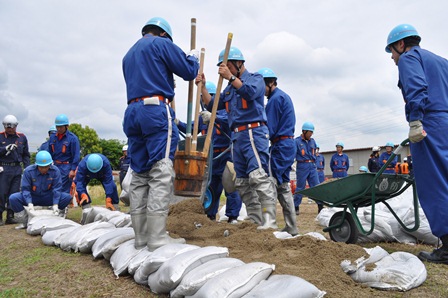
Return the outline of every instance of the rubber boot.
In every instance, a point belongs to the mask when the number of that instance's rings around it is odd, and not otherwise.
[[[68,207],[67,207],[63,209],[59,209],[58,216],[65,219],[68,212]]]
[[[276,206],[277,196],[276,187],[273,179],[269,177],[263,169],[259,169],[252,171],[249,175],[249,182],[252,189],[255,189],[262,209],[262,224],[258,229],[267,229],[269,228],[278,229],[276,222]]]
[[[7,209],[7,217],[5,223],[6,225],[11,224],[16,224],[21,223],[17,221],[14,217],[14,213],[11,209]]]
[[[423,261],[426,261],[431,263],[442,264],[447,264],[448,266],[448,234],[446,235],[445,235],[440,238],[442,242],[442,247],[433,250],[433,252],[421,252],[418,254],[418,258]]]
[[[277,197],[279,202],[282,207],[283,214],[285,222],[285,227],[280,231],[286,232],[294,236],[298,234],[298,230],[297,225],[294,204],[293,197],[290,191],[289,183],[286,182],[277,187]]]
[[[148,238],[148,226],[147,219],[146,210],[142,210],[141,213],[136,213],[135,211],[131,211],[131,217],[132,225],[135,235],[135,241],[134,246],[137,250],[138,249],[144,248],[147,244]]]
[[[262,203],[262,225],[256,228],[260,230],[271,229],[278,229],[278,227],[276,221],[276,205],[263,205]]]
[[[28,219],[28,215],[26,211],[27,210],[22,210],[22,211],[15,214],[16,215],[16,219],[15,219],[18,224],[19,222],[19,225],[14,228],[18,230],[21,229],[25,229],[27,226]]]
[[[169,236],[166,231],[166,227],[167,213],[158,214],[151,214],[147,215],[148,237],[147,246],[149,251],[153,251],[158,248],[164,245],[174,243],[185,244],[186,242],[184,238],[180,238],[174,239]]]
[[[251,221],[257,225],[261,225],[262,221],[261,216],[261,205],[258,199],[257,193],[251,189],[248,178],[236,178],[235,185],[239,193],[243,203],[246,205],[247,214]]]

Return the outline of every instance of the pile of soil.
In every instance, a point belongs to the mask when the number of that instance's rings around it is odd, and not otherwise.
[[[287,274],[300,277],[310,282],[320,289],[326,291],[329,297],[342,297],[351,292],[360,297],[384,296],[384,292],[380,292],[355,283],[348,275],[343,272],[340,266],[340,262],[347,259],[353,261],[363,256],[369,257],[363,248],[357,245],[351,245],[329,241],[319,240],[313,237],[305,236],[285,240],[277,239],[273,234],[273,230],[258,231],[256,225],[249,222],[242,222],[236,225],[229,224],[225,222],[217,222],[209,220],[204,214],[199,199],[188,199],[171,206],[167,224],[167,229],[173,237],[181,237],[186,239],[187,243],[202,246],[220,246],[229,248],[230,257],[237,258],[247,263],[258,261],[276,265],[274,274]]]

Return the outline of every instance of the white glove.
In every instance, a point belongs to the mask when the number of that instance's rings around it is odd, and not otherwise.
[[[28,206],[28,211],[32,212],[36,211],[34,209],[34,207],[33,203],[29,203]]]
[[[54,204],[52,208],[53,210],[53,214],[55,215],[59,215],[59,209],[57,204]]]
[[[204,123],[204,124],[208,124],[210,122],[211,114],[209,111],[203,110],[205,111],[201,111],[200,114]]]
[[[8,154],[16,149],[17,149],[17,145],[15,144],[10,144],[8,145],[4,148],[8,151],[7,154]]]
[[[415,120],[417,121],[411,121],[409,124],[410,128],[409,133],[409,137],[410,141],[414,143],[419,142],[425,138],[427,134],[424,130],[422,124],[420,120]]]
[[[195,57],[198,63],[199,63],[199,50],[195,49],[191,50],[190,52],[188,52],[187,56],[191,56]]]
[[[174,121],[175,124],[178,125],[179,125],[179,119],[175,118]]]

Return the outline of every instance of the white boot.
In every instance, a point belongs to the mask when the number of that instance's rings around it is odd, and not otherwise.
[[[251,221],[260,226],[262,221],[261,216],[261,205],[258,199],[257,193],[251,189],[248,178],[237,178],[235,183],[237,190],[238,190],[243,203],[246,205],[247,214]]]
[[[280,185],[277,189],[278,200],[281,204],[284,218],[285,222],[285,227],[281,230],[287,232],[293,236],[297,235],[298,231],[295,212],[293,197],[290,191],[289,183],[286,182]]]
[[[148,227],[146,211],[144,210],[143,209],[143,213],[137,214],[135,214],[135,211],[131,211],[131,216],[132,226],[134,230],[135,236],[135,241],[134,245],[136,249],[140,249],[145,247],[147,245],[148,239]]]
[[[26,211],[27,210],[23,210],[23,211],[16,213],[15,214],[15,218],[19,223],[19,225],[14,228],[18,230],[20,229],[24,229],[27,228],[28,216],[28,215]]]
[[[166,231],[166,226],[167,214],[152,214],[147,216],[148,237],[147,246],[149,251],[151,252],[160,247],[167,244],[174,243],[185,244],[186,242],[184,238],[180,238],[174,239],[169,236]]]

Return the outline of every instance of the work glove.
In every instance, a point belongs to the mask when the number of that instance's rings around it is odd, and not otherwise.
[[[415,120],[417,121],[411,121],[409,124],[410,128],[409,133],[409,137],[410,141],[414,143],[419,142],[425,138],[427,134],[424,130],[422,124],[420,120]]]
[[[52,207],[53,213],[53,215],[59,215],[59,211],[58,204],[54,204]]]
[[[82,206],[82,205],[87,204],[89,203],[89,199],[87,195],[88,194],[83,193],[82,195],[81,193],[81,198],[79,202],[77,203]]]
[[[195,57],[197,62],[199,63],[199,50],[195,49],[191,50],[190,52],[188,52],[187,56],[191,56]]]
[[[34,211],[34,207],[33,203],[29,203],[28,206],[28,211],[30,212],[34,212],[35,210]]]
[[[115,211],[116,210],[113,204],[112,203],[112,199],[110,198],[106,198],[106,208],[112,211]]]
[[[201,111],[200,114],[204,123],[204,124],[208,124],[210,122],[211,114],[209,111],[203,110],[205,111]]]

